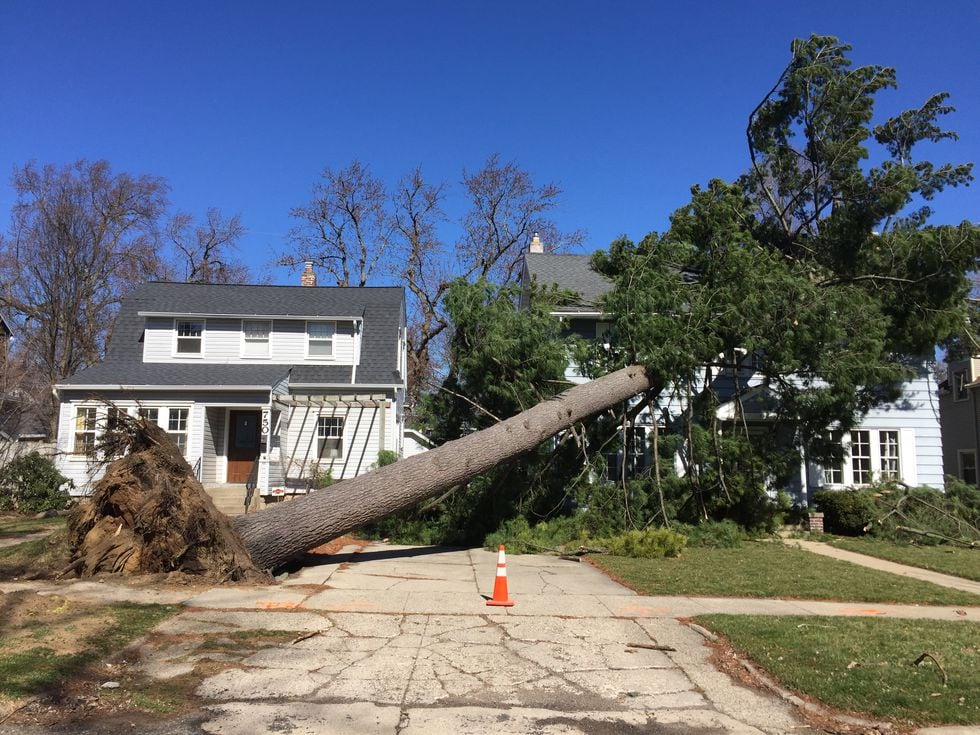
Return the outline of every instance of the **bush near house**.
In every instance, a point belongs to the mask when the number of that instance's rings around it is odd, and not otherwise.
[[[862,535],[866,526],[879,514],[872,490],[856,490],[830,491],[815,493],[814,499],[817,509],[825,514],[824,527],[827,532],[852,536]]]
[[[22,513],[35,513],[66,508],[70,500],[68,492],[61,488],[69,481],[57,471],[52,461],[35,451],[15,459],[0,467],[0,510]]]

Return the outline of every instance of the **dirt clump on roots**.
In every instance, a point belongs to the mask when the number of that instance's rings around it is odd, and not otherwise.
[[[268,576],[256,568],[230,519],[216,508],[173,441],[161,428],[148,421],[122,415],[97,448],[101,456],[120,457],[107,466],[103,478],[97,482],[91,496],[73,509],[67,518],[71,561],[65,572],[85,576],[107,573],[130,575],[183,572],[221,581],[268,581]]]

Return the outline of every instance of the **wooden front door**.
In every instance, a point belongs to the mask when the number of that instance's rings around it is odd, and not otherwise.
[[[255,459],[259,456],[261,412],[257,411],[234,410],[230,412],[228,446],[227,483],[246,483]]]

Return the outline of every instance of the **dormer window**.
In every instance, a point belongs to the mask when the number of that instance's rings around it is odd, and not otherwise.
[[[252,320],[243,322],[243,346],[242,353],[243,357],[260,358],[270,357],[270,344],[271,320]]]
[[[334,322],[308,322],[307,327],[308,345],[307,356],[313,358],[329,358],[333,356],[333,343],[336,326]]]
[[[203,348],[204,321],[188,321],[178,320],[176,323],[176,352],[178,355],[193,356],[202,356]]]

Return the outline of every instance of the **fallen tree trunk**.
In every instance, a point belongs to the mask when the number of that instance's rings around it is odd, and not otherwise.
[[[273,569],[317,546],[369,523],[406,508],[456,485],[464,483],[497,465],[515,458],[577,422],[655,387],[643,366],[630,366],[569,390],[491,427],[451,442],[428,452],[408,458],[324,490],[235,519],[234,524],[256,566],[262,569]]]

